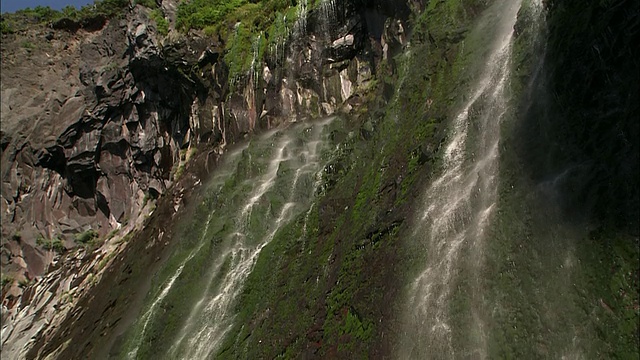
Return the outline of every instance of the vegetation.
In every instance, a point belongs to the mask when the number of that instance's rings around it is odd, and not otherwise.
[[[186,32],[192,29],[204,29],[205,34],[212,36],[218,36],[225,41],[226,54],[225,61],[230,68],[230,78],[232,82],[239,76],[247,73],[255,60],[261,62],[269,44],[283,44],[285,39],[297,16],[295,2],[288,0],[268,0],[255,2],[246,0],[217,0],[213,1],[203,0],[193,0],[188,2],[181,2],[176,13],[176,28],[181,31]]]
[[[158,4],[156,0],[135,0],[134,3],[137,4],[144,6],[151,9],[155,9],[158,8]]]
[[[25,41],[21,44],[22,46],[22,47],[28,50],[36,49],[35,48],[35,44],[29,41]]]
[[[8,275],[2,274],[0,288],[4,288],[5,285],[15,282],[13,277]]]
[[[26,278],[23,278],[25,279],[21,279],[18,283],[18,286],[23,289],[29,286],[33,283],[33,281]]]
[[[183,173],[185,169],[187,164],[191,158],[197,154],[197,148],[193,147],[186,149],[180,149],[179,160],[174,166],[174,181],[179,180]]]
[[[243,5],[250,3],[246,0],[230,0],[232,1],[220,0],[211,1],[205,0],[194,0],[180,3],[176,14],[176,27],[186,32],[190,29],[202,29],[207,26],[216,25],[222,23],[228,15]]]
[[[78,22],[85,20],[102,16],[108,18],[120,16],[129,6],[129,0],[104,0],[97,1],[92,5],[87,5],[79,9],[72,6],[67,6],[59,11],[53,9],[48,6],[37,6],[33,8],[28,8],[11,13],[3,13],[0,28],[3,34],[9,34],[18,31],[22,31],[27,29],[34,24],[50,24],[64,18]],[[143,3],[156,3],[147,0]]]
[[[619,140],[637,132],[637,121],[628,118],[629,108],[615,101],[638,82],[628,80],[632,61],[625,41],[609,42],[606,34],[629,34],[626,29],[625,9],[606,2],[586,4],[571,0],[548,2],[547,29],[535,29],[537,19],[529,1],[525,1],[516,29],[518,34],[514,48],[512,113],[502,127],[500,200],[496,220],[490,235],[492,239],[486,270],[489,301],[493,307],[489,358],[505,357],[509,358],[579,356],[587,358],[638,358],[640,306],[638,298],[640,265],[637,232],[637,177],[637,161],[631,160],[624,170],[614,164],[634,157],[628,152],[638,147],[638,139],[619,146]],[[627,78],[622,84],[613,79]],[[619,20],[614,24],[609,22],[617,16]],[[615,194],[625,188],[624,194]]]
[[[80,244],[84,246],[89,246],[94,245],[94,244],[97,238],[98,240],[99,235],[96,231],[92,229],[89,229],[81,233],[77,234],[76,235],[74,241],[78,244]]]
[[[150,15],[152,19],[156,22],[157,29],[160,34],[165,36],[168,34],[169,30],[169,23],[165,18],[162,10],[160,9],[155,9],[151,11]]]
[[[392,64],[385,64],[376,72],[380,78],[378,87],[358,119],[349,119],[333,130],[332,138],[340,140],[323,171],[319,195],[307,214],[298,217],[276,234],[272,242],[264,249],[246,283],[238,308],[236,323],[219,354],[221,358],[247,357],[251,358],[296,357],[312,348],[316,356],[360,358],[376,355],[384,335],[378,325],[384,316],[397,316],[397,309],[387,306],[400,296],[398,284],[409,280],[419,259],[412,245],[403,243],[404,218],[408,216],[417,191],[440,166],[439,145],[443,137],[442,124],[456,100],[455,93],[462,93],[464,82],[455,77],[467,59],[457,53],[461,46],[447,40],[451,27],[437,31],[438,48],[429,47],[429,35],[413,41],[411,56],[400,55],[393,60],[398,67],[392,71]],[[457,2],[453,8],[434,7],[415,20],[417,31],[429,34],[433,25],[428,19],[443,11],[450,11],[456,20],[443,26],[458,26],[472,20],[471,14],[480,8],[476,5],[461,11],[463,3]],[[394,83],[398,85],[391,97],[383,90]],[[269,339],[268,344],[257,345],[260,339]],[[403,267],[394,266],[402,261]]]
[[[38,234],[36,238],[36,245],[37,245],[48,251],[54,251],[58,253],[63,253],[67,250],[62,239],[59,237],[55,237],[51,239],[46,239],[42,234]]]

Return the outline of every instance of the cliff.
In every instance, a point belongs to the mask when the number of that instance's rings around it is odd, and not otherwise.
[[[512,0],[318,0],[148,1],[104,0],[91,7],[55,12],[42,8],[2,16],[2,136],[2,355],[12,358],[370,358],[637,357],[638,329],[638,105],[637,37],[640,14],[637,1]]]
[[[124,7],[121,12],[77,20],[65,17],[2,35],[2,234],[3,300],[3,353],[18,354],[31,347],[24,342],[40,338],[45,330],[65,315],[58,308],[71,309],[81,290],[93,286],[108,262],[127,248],[126,242],[134,231],[143,228],[157,201],[173,188],[174,212],[180,211],[182,194],[175,190],[189,160],[196,157],[209,171],[227,147],[246,137],[281,124],[341,112],[354,112],[373,85],[375,69],[381,60],[399,49],[405,38],[402,21],[410,14],[406,4],[345,2],[320,2],[301,19],[285,24],[281,32],[263,33],[256,38],[272,36],[269,50],[247,49],[254,53],[234,54],[244,44],[226,44],[219,39],[194,30],[186,36],[175,30],[162,35],[152,9],[139,5]],[[177,2],[164,0],[160,9],[173,26]],[[249,59],[251,66],[245,70],[232,63]],[[192,178],[182,180],[193,185]]]

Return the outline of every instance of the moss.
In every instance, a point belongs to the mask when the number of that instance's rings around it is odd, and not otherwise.
[[[196,0],[188,2],[181,2],[178,8],[176,18],[176,28],[184,32],[193,29],[203,29],[206,36],[218,36],[225,41],[225,53],[224,60],[229,68],[231,89],[231,94],[238,80],[253,70],[257,71],[268,49],[270,55],[283,45],[288,36],[288,32],[297,17],[297,7],[288,0],[272,0],[257,2],[251,2],[244,0],[222,1],[213,1]]]
[[[593,59],[579,48],[604,45],[598,35],[611,13],[604,2],[586,5],[575,1],[548,2],[550,12],[546,18],[548,28],[534,28],[540,24],[530,1],[525,1],[519,13],[514,47],[511,112],[502,126],[499,200],[495,224],[488,235],[492,238],[486,270],[488,303],[495,304],[490,328],[489,357],[558,357],[574,354],[587,358],[638,358],[638,325],[639,255],[637,236],[629,235],[628,224],[621,226],[604,212],[593,217],[588,207],[569,200],[578,193],[604,210],[614,203],[600,187],[596,182],[584,187],[583,181],[591,181],[595,176],[584,176],[567,188],[557,175],[578,159],[585,159],[589,148],[581,141],[599,145],[599,154],[588,162],[602,161],[611,147],[590,137],[596,132],[606,134],[609,128],[595,125],[592,119],[599,116],[590,105],[581,103],[590,97],[581,93],[582,71],[590,68],[588,93],[598,93],[612,84],[593,80],[601,75],[599,67],[606,62],[608,71],[625,72],[627,68],[606,59]],[[625,135],[624,116],[605,123]],[[562,195],[552,199],[539,190],[550,187]],[[606,30],[616,34],[615,26],[625,24],[621,20]],[[613,99],[620,88],[605,92]],[[631,218],[634,214],[625,211],[620,219]],[[634,193],[626,192],[625,202],[633,199]],[[607,167],[616,168],[614,160],[608,159]],[[613,176],[608,181],[618,181],[623,177]],[[562,82],[569,78],[574,79],[566,84]],[[616,54],[610,48],[607,54]]]
[[[381,67],[376,74],[398,84],[392,99],[382,101],[384,86],[372,90],[377,96],[371,96],[362,120],[349,119],[340,129],[335,129],[331,136],[338,143],[322,173],[318,197],[305,217],[301,216],[282,230],[262,252],[253,271],[247,280],[238,308],[237,324],[230,333],[220,354],[221,358],[295,357],[311,348],[317,356],[358,358],[371,356],[382,341],[382,331],[378,327],[385,300],[395,299],[394,280],[408,281],[411,271],[404,269],[400,271],[391,264],[408,258],[401,239],[403,221],[393,221],[394,217],[402,217],[402,207],[409,206],[415,198],[416,186],[423,183],[439,166],[438,148],[442,137],[440,129],[456,91],[460,91],[452,67],[457,66],[447,62],[458,54],[458,46],[443,38],[439,48],[430,48],[428,35],[425,42],[417,41],[412,43],[410,55],[395,58],[401,70],[392,76]],[[442,29],[442,37],[450,33]],[[280,22],[281,30],[287,28]]]

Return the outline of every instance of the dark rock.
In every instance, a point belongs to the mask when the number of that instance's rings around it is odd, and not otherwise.
[[[53,29],[58,30],[63,30],[72,32],[76,32],[81,28],[81,24],[78,22],[74,20],[67,18],[61,18],[61,19],[54,21],[51,25]]]

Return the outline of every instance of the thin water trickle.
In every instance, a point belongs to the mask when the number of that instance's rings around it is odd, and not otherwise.
[[[298,18],[297,23],[297,27],[300,35],[304,35],[306,32],[307,23],[308,7],[308,0],[301,0],[299,4],[298,5],[297,14]]]
[[[141,342],[145,335],[149,322],[157,312],[158,305],[161,304],[172,288],[175,282],[182,273],[186,264],[201,250],[204,244],[201,238],[201,243],[198,248],[191,252],[187,257],[180,265],[171,278],[167,281],[162,290],[142,317],[143,324],[140,336],[134,349],[127,354],[130,359],[135,359]],[[203,238],[209,226],[214,213],[211,213],[207,220],[203,234]]]
[[[404,334],[401,343],[399,357],[403,359],[416,358],[456,358],[474,355],[483,359],[487,356],[483,297],[478,274],[482,266],[484,235],[497,199],[498,148],[501,119],[505,113],[507,105],[506,92],[513,30],[520,1],[505,2],[499,11],[495,43],[481,76],[472,91],[472,95],[453,119],[449,141],[444,150],[442,174],[429,186],[424,197],[424,211],[419,214],[412,237],[423,246],[426,256],[426,267],[410,286]],[[454,317],[462,314],[450,312],[455,293],[464,276],[467,287],[467,299],[470,322],[462,326]]]

